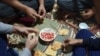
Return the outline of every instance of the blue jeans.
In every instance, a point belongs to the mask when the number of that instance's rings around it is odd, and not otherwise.
[[[73,0],[58,0],[58,2],[57,2],[59,6],[62,10],[70,11],[73,12],[75,10],[74,5],[75,7]],[[78,8],[77,9],[81,11],[87,8],[92,8],[93,4],[94,3],[90,0],[75,0],[78,6],[77,5]]]
[[[0,2],[0,17],[3,18],[13,16],[17,15],[16,14],[16,10],[12,7],[8,5],[7,5],[4,3]],[[36,9],[37,12],[38,10],[39,4],[38,0],[22,0],[19,2],[21,2],[26,5],[35,9]],[[45,7],[47,12],[51,11],[53,7],[54,3],[54,0],[44,0],[45,2]],[[23,13],[22,12],[22,14],[23,14]]]
[[[7,47],[8,45],[8,41],[6,35],[0,35],[0,56],[18,56],[18,54],[11,48],[8,49]]]
[[[85,55],[92,56],[100,56],[100,51],[96,50],[89,49],[85,46],[79,45],[81,46],[77,45],[79,46],[74,46],[73,49],[73,56],[87,56]],[[77,39],[83,39],[90,38],[92,38],[90,37],[95,35],[93,34],[88,30],[85,29],[81,30],[77,33],[76,38]]]

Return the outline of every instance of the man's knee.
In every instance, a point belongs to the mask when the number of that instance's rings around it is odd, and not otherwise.
[[[45,2],[45,7],[48,13],[49,12],[53,9],[53,6],[55,2],[55,0],[44,0]]]
[[[0,2],[0,17],[3,18],[9,17],[15,15],[15,12],[13,8],[8,5],[7,5],[4,3]]]
[[[65,5],[64,4],[64,0],[57,0],[58,7],[59,6]]]
[[[59,8],[63,9],[67,11],[69,10],[69,11],[73,10],[73,4],[72,0],[58,0],[57,3],[59,7]]]

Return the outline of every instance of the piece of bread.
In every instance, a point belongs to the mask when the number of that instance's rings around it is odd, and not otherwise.
[[[49,45],[45,52],[46,55],[52,56],[56,56],[57,53],[58,52],[51,49],[51,45]]]
[[[56,51],[60,49],[61,49],[61,44],[62,46],[61,42],[56,41],[52,44],[51,49],[55,51]]]
[[[46,56],[46,54],[42,53],[42,52],[38,50],[36,51],[35,52],[33,56]]]
[[[28,37],[32,36],[35,37],[36,36],[35,33],[30,33],[29,32]]]
[[[58,30],[59,35],[68,35],[69,31],[68,29],[63,28]]]
[[[34,36],[35,34],[36,33],[32,33],[30,34]]]
[[[51,45],[49,45],[45,52],[45,54],[52,56],[56,56],[57,52],[57,50],[61,48],[61,43],[57,41],[56,41]]]

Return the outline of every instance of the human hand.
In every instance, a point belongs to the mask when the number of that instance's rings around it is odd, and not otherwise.
[[[79,44],[82,44],[83,40],[81,39],[66,39],[63,43],[63,45],[64,47],[71,46]]]
[[[14,29],[13,32],[23,33],[28,35],[30,33],[35,32],[33,33],[38,33],[38,30],[34,28],[31,28],[23,26],[22,28],[22,26],[18,26],[14,25],[13,28]]]
[[[27,8],[25,11],[29,17],[34,18],[32,19],[41,18],[41,16],[32,8]]]
[[[25,47],[29,49],[30,51],[34,48],[35,48],[38,42],[38,40],[35,35],[36,34],[31,33],[33,34],[29,34],[25,44]]]
[[[40,19],[43,19],[44,16],[45,18],[46,12],[44,5],[40,5],[39,7],[39,11],[38,12],[41,17]]]

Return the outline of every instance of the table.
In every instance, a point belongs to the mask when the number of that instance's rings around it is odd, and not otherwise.
[[[56,39],[55,40],[55,41],[64,42],[62,41],[68,38],[73,36],[73,33],[75,36],[74,30],[73,32],[73,28],[70,28],[70,27],[63,24],[58,23],[56,20],[53,20],[45,18],[44,22],[42,23],[44,24],[38,24],[34,27],[37,28],[40,30],[44,28],[52,28],[57,31],[58,28],[61,28],[59,26],[63,25],[63,27],[69,29],[69,32],[67,36],[63,36],[57,35]],[[44,45],[39,42],[36,48],[35,49],[35,50],[39,50],[43,52],[45,51],[48,46],[49,45]],[[72,54],[72,52],[68,52],[70,53],[66,53],[62,56],[71,56]]]

